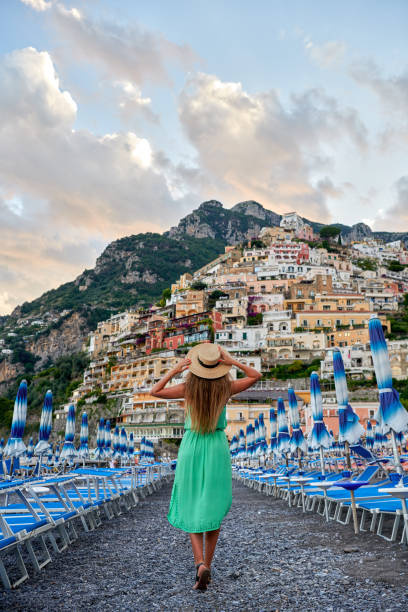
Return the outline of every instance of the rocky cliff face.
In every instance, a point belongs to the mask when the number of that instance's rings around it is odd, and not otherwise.
[[[41,335],[26,344],[26,349],[40,359],[36,364],[36,369],[40,370],[48,360],[52,361],[66,354],[80,352],[82,349],[88,330],[86,319],[76,312],[73,312],[70,316],[64,319],[61,326],[56,329],[51,329],[47,334]]]
[[[4,394],[13,380],[14,381],[23,371],[23,368],[21,364],[16,364],[11,362],[9,358],[4,358],[0,363],[0,395]]]
[[[260,204],[254,201],[241,202],[230,209],[225,209],[219,201],[212,200],[203,203],[194,211],[182,219],[177,226],[173,227],[165,234],[172,238],[179,239],[186,235],[198,238],[210,238],[222,240],[227,244],[235,244],[256,237],[264,226],[270,226],[279,225],[281,216],[266,209]]]
[[[347,240],[348,242],[364,240],[364,239],[372,237],[373,234],[371,228],[367,225],[361,222],[356,224],[352,226],[350,231],[347,235]]]

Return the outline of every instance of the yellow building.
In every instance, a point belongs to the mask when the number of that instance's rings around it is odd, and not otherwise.
[[[171,293],[175,293],[177,291],[182,291],[188,289],[188,288],[191,284],[192,280],[192,275],[188,273],[183,273],[180,277],[175,283],[171,285]]]
[[[126,360],[122,363],[112,366],[109,380],[102,387],[103,391],[107,391],[130,390],[136,387],[147,386],[151,386],[179,361],[179,357],[169,356],[147,356]]]
[[[200,313],[205,311],[205,295],[204,291],[189,290],[179,295],[176,304],[175,317],[177,318],[195,314]]]

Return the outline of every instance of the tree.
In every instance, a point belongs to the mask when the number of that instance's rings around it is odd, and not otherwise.
[[[341,229],[335,226],[325,226],[320,230],[320,234],[321,238],[326,239],[333,239],[337,237],[338,237],[341,232]]]
[[[228,294],[220,290],[215,290],[209,295],[208,300],[208,309],[211,310],[214,308],[216,301],[222,297],[229,297]]]
[[[404,270],[405,266],[401,264],[398,260],[393,260],[389,262],[388,261],[387,266],[388,270],[396,272],[400,272],[400,271]]]
[[[157,302],[157,305],[161,307],[165,307],[166,306],[166,302],[171,296],[171,290],[170,288],[166,288],[162,291],[162,295],[161,299]]]
[[[204,290],[207,288],[207,284],[201,281],[196,281],[191,285],[191,289],[199,291]]]

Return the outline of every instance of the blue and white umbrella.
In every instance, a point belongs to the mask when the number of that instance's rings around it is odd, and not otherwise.
[[[114,431],[113,442],[113,448],[114,452],[113,457],[115,459],[120,459],[121,455],[120,450],[120,437],[119,428],[120,427],[116,426]]]
[[[293,388],[288,388],[288,392],[289,414],[292,430],[292,434],[290,440],[290,448],[291,452],[295,454],[299,452],[299,450],[305,454],[307,450],[307,444],[302,431],[300,427],[300,422],[298,405],[295,393]]]
[[[128,449],[128,455],[130,460],[133,460],[134,454],[134,434],[132,433],[131,432],[129,436]]]
[[[47,459],[48,464],[52,464],[53,458],[53,446],[54,445],[50,444],[48,452]]]
[[[367,424],[367,428],[365,444],[368,450],[369,449],[373,449],[374,441],[373,430],[372,425],[370,421],[368,421]]]
[[[105,429],[104,446],[105,456],[107,457],[111,457],[113,453],[111,446],[111,429],[110,420],[107,420],[105,424]]]
[[[250,423],[249,438],[249,454],[252,459],[255,455],[256,450],[255,445],[255,430],[254,426]]]
[[[49,389],[45,395],[40,419],[39,440],[35,447],[34,451],[35,455],[39,456],[48,453],[50,445],[49,442],[49,438],[51,433],[52,425],[52,413],[53,405],[52,400],[53,398],[52,393]]]
[[[256,455],[259,454],[259,447],[260,443],[259,432],[259,423],[258,418],[255,418],[254,425],[255,446],[255,453]]]
[[[230,445],[230,451],[231,457],[235,457],[236,453],[238,449],[238,439],[236,435],[234,435],[231,440]]]
[[[266,432],[266,427],[264,421],[264,417],[263,413],[259,413],[259,436],[260,444],[259,446],[261,455],[265,455],[266,451],[267,451]]]
[[[349,404],[347,383],[342,356],[340,350],[334,350],[333,355],[334,379],[338,406],[339,422],[339,435],[338,439],[340,443],[356,444],[364,433],[364,429],[360,423],[357,415]]]
[[[331,445],[331,439],[329,433],[323,420],[323,405],[318,374],[316,372],[312,372],[310,379],[311,403],[314,425],[308,437],[308,444],[312,450],[319,450],[320,454],[320,460],[322,473],[325,474],[325,470],[323,452],[323,448],[329,449]]]
[[[60,444],[58,443],[56,444],[55,455],[55,463],[56,465],[59,461],[60,457]]]
[[[4,449],[4,456],[9,457],[18,457],[22,455],[26,452],[26,447],[22,439],[26,422],[27,408],[27,384],[26,380],[22,380],[19,387],[14,405],[12,423],[10,436]]]
[[[314,451],[323,448],[328,449],[331,445],[331,439],[329,433],[323,420],[323,405],[318,374],[316,372],[312,372],[310,379],[311,405],[314,425],[308,437],[308,444]]]
[[[246,427],[246,448],[245,457],[248,458],[250,457],[250,426],[249,423]]]
[[[34,453],[34,448],[33,437],[30,437],[29,442],[27,448],[27,458],[30,459],[33,457]]]
[[[88,417],[86,411],[82,415],[81,427],[80,432],[80,447],[78,452],[79,456],[83,459],[87,459],[89,456],[88,440],[89,436]]]
[[[379,394],[380,405],[378,410],[381,414],[381,418],[375,417],[378,421],[383,422],[388,431],[392,430],[396,433],[402,432],[408,430],[408,413],[400,402],[398,393],[392,386],[392,375],[387,346],[385,340],[384,334],[380,320],[375,315],[371,315],[369,323],[369,332],[372,355]]]
[[[4,449],[4,438],[1,438],[0,443],[0,459],[4,458],[3,457]]]
[[[274,408],[271,408],[269,413],[270,425],[270,435],[271,433],[270,442],[270,450],[271,454],[276,454],[277,452],[277,420],[276,413]]]
[[[243,430],[244,429],[240,429],[239,434],[238,453],[239,458],[244,458],[246,454],[246,445],[245,434]]]
[[[125,428],[121,428],[120,441],[120,452],[122,457],[125,457],[127,453],[127,436]]]
[[[408,413],[400,402],[398,393],[392,386],[392,374],[387,347],[381,323],[376,315],[371,315],[369,323],[369,332],[372,355],[379,394],[380,405],[375,418],[383,426],[382,435],[391,431],[391,438],[393,449],[395,467],[401,475],[403,473],[395,437],[396,433],[403,432],[408,429]]]
[[[288,426],[283,398],[279,397],[277,404],[277,412],[278,434],[277,442],[279,454],[280,453],[284,455],[289,451],[290,447],[290,437],[289,433]]]
[[[77,452],[73,444],[75,432],[75,408],[72,404],[69,406],[66,424],[65,437],[65,441],[61,453],[60,458],[65,460],[66,459],[71,459],[77,456]]]
[[[383,423],[377,421],[373,429],[374,437],[374,443],[373,448],[377,450],[383,448],[388,444],[388,440],[386,434],[386,428]]]
[[[100,460],[104,459],[105,457],[104,446],[105,448],[105,420],[101,417],[99,422],[96,441],[97,446],[94,452],[95,457]]]

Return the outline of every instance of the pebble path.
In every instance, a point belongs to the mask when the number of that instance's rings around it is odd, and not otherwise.
[[[253,491],[233,481],[233,505],[223,524],[213,564],[213,581],[205,593],[193,591],[194,571],[188,535],[170,526],[166,519],[171,488],[170,484],[140,502],[134,510],[88,534],[81,533],[80,539],[37,576],[32,578],[11,593],[0,592],[0,609],[11,611],[76,611],[88,610],[149,612],[156,610],[189,611],[260,611],[388,612],[408,610],[408,551],[399,545],[388,543],[370,534],[354,536],[351,526],[344,526],[334,523],[326,524],[320,516],[313,514],[302,515],[301,510],[287,507],[286,503]]]

